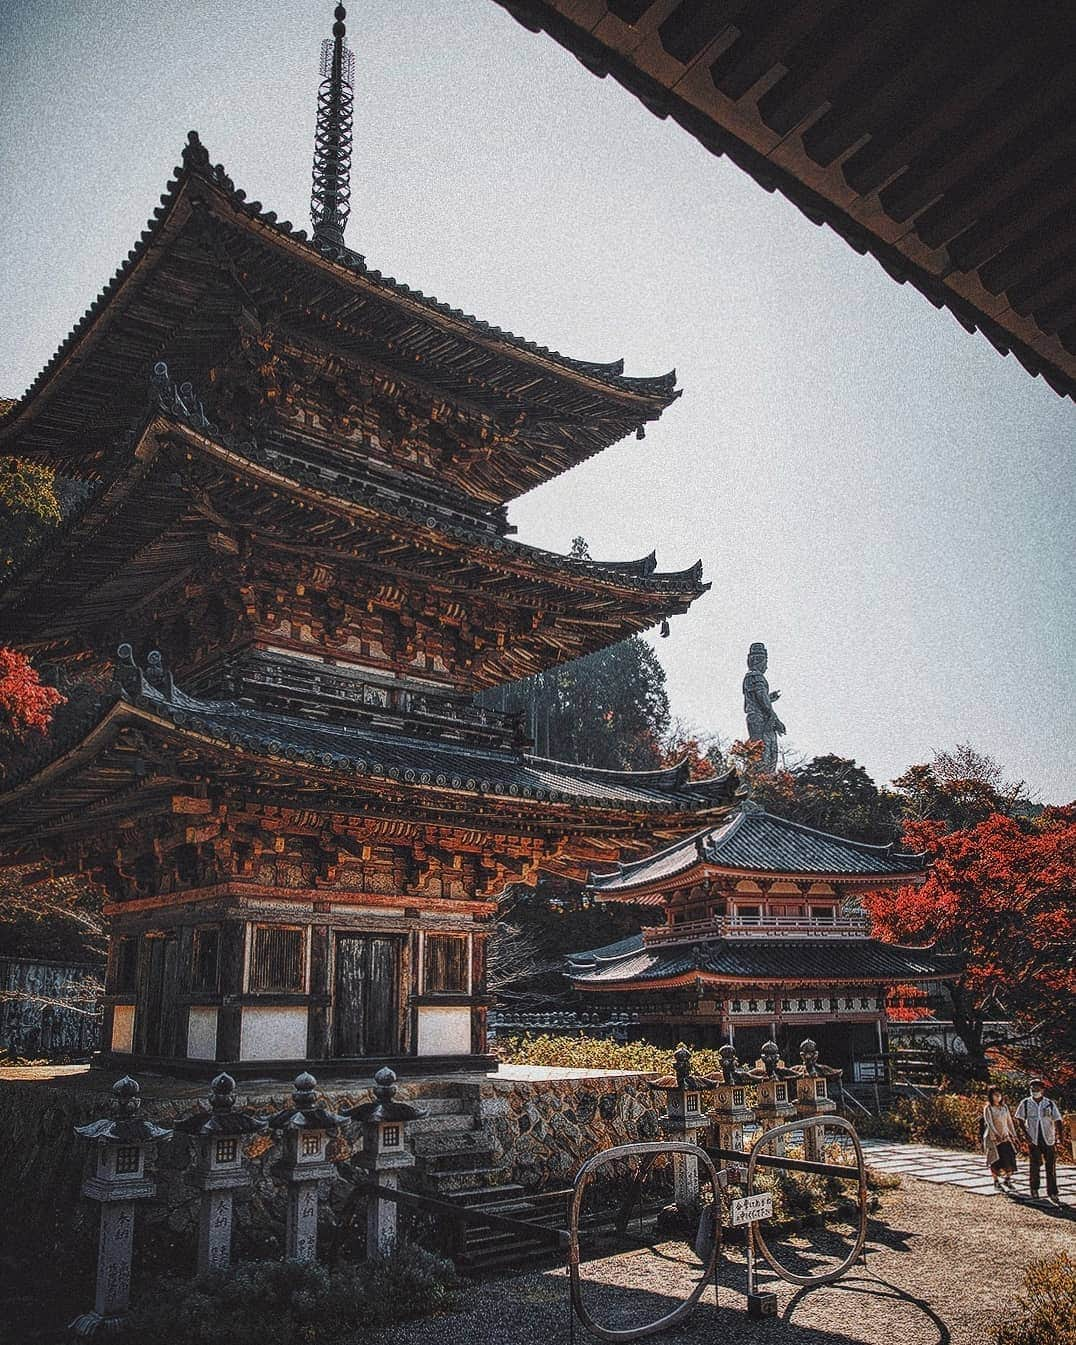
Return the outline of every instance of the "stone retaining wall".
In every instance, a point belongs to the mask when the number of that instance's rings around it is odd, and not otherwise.
[[[0,1254],[14,1258],[48,1255],[74,1273],[88,1273],[94,1252],[97,1209],[78,1195],[86,1149],[73,1134],[74,1127],[107,1114],[112,1076],[94,1070],[71,1076],[36,1070],[21,1081],[10,1070],[0,1083],[0,1205],[7,1215],[0,1225]],[[530,1189],[569,1184],[581,1163],[600,1148],[658,1134],[656,1100],[638,1075],[579,1076],[519,1079],[509,1069],[503,1077],[402,1079],[399,1097],[421,1106],[423,1096],[456,1096],[480,1124],[492,1149],[488,1184],[517,1182]],[[140,1208],[136,1261],[146,1271],[168,1268],[182,1274],[193,1266],[199,1198],[182,1176],[190,1161],[189,1141],[179,1137],[159,1146],[157,1165],[158,1196]],[[251,1192],[236,1201],[236,1257],[272,1257],[281,1254],[284,1220],[284,1194],[269,1172],[280,1150],[255,1137]],[[143,1115],[165,1126],[189,1113],[208,1090],[206,1085],[143,1076]],[[291,1104],[287,1084],[241,1084],[240,1106],[267,1115]],[[333,1239],[338,1216],[353,1187],[343,1176],[335,1181],[322,1205],[321,1246]],[[323,1093],[334,1112],[372,1098],[368,1085],[328,1083]]]
[[[553,1078],[539,1082],[531,1080],[494,1079],[480,1086],[479,1117],[493,1144],[504,1174],[501,1180],[517,1182],[529,1189],[570,1184],[582,1163],[600,1149],[634,1141],[659,1137],[657,1098],[643,1081],[643,1076],[618,1074],[601,1077]]]

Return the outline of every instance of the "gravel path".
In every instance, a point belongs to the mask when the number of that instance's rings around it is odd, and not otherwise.
[[[668,1336],[680,1345],[740,1345],[749,1342],[800,1345],[989,1345],[997,1319],[1015,1302],[1025,1264],[1039,1256],[1064,1250],[1076,1253],[1076,1212],[1057,1212],[1009,1200],[986,1200],[965,1190],[906,1179],[901,1190],[887,1193],[880,1220],[870,1222],[867,1262],[838,1284],[807,1291],[771,1278],[765,1286],[777,1289],[779,1319],[754,1322],[744,1312],[745,1267],[742,1251],[730,1248],[721,1274],[720,1306],[715,1309],[710,1289],[689,1321]],[[563,1269],[486,1279],[469,1290],[463,1310],[456,1316],[413,1323],[375,1334],[376,1345],[439,1345],[456,1340],[473,1345],[556,1345],[570,1340],[567,1283]],[[691,1277],[683,1245],[667,1244],[658,1249],[627,1252],[584,1264],[589,1309],[603,1324],[622,1327],[660,1316],[674,1305],[669,1293]],[[580,1344],[588,1339],[577,1323],[574,1333]]]

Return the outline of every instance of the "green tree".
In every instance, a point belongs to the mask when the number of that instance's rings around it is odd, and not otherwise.
[[[818,829],[873,844],[886,844],[900,837],[902,817],[901,802],[893,792],[879,788],[864,768],[853,759],[825,753],[791,769],[778,771],[771,775],[755,775],[753,783],[753,797],[773,813]]]
[[[61,518],[54,473],[47,467],[10,458],[0,460],[0,573],[13,566],[26,552],[58,524]]]
[[[1011,817],[1032,815],[1040,810],[1036,805],[1031,805],[1024,781],[1006,781],[1003,769],[995,759],[966,743],[957,745],[952,751],[936,753],[931,762],[913,765],[892,783],[899,794],[903,813],[908,821],[938,821],[951,830],[973,827],[996,813]]]
[[[662,745],[671,724],[664,669],[652,648],[638,636],[631,639],[485,695],[486,702],[509,712],[521,713],[536,754],[605,769],[652,769],[661,764]]]

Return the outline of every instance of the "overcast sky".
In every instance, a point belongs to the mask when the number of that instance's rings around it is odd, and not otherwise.
[[[385,273],[517,333],[583,359],[625,358],[629,374],[677,371],[684,394],[640,443],[631,439],[516,502],[510,514],[522,540],[563,551],[582,533],[598,559],[634,558],[656,547],[661,568],[681,568],[701,556],[713,589],[656,644],[667,671],[674,712],[697,727],[742,736],[741,681],[749,642],[765,640],[791,744],[799,753],[854,755],[881,783],[937,750],[970,740],[1051,802],[1076,795],[1074,704],[1073,406],[921,298],[674,126],[656,119],[615,83],[596,79],[550,39],[528,33],[491,0],[362,0],[348,15],[358,70],[351,245]],[[0,223],[6,251],[0,310],[0,395],[19,395],[126,255],[163,190],[191,127],[249,196],[306,228],[319,47],[331,24],[331,4],[306,1],[16,0],[0,13]]]

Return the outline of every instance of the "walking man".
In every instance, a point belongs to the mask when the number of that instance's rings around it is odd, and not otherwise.
[[[1041,1079],[1031,1079],[1030,1092],[1018,1105],[1014,1116],[1029,1146],[1030,1158],[1029,1187],[1032,1199],[1039,1199],[1040,1170],[1045,1165],[1047,1197],[1052,1205],[1060,1207],[1056,1170],[1056,1149],[1062,1117],[1057,1105],[1045,1095],[1045,1082]]]

